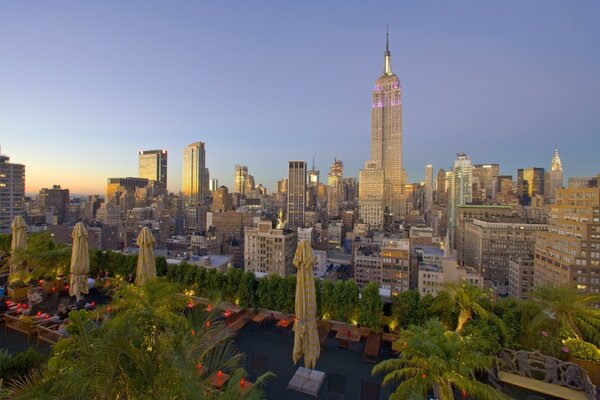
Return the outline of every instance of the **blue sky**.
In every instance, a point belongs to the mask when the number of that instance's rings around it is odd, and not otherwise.
[[[27,166],[27,192],[58,183],[76,193],[104,193],[106,177],[137,175],[137,150],[160,148],[169,150],[169,189],[180,189],[182,152],[185,145],[199,140],[206,142],[208,167],[221,184],[232,185],[234,164],[245,163],[258,182],[274,190],[276,180],[286,175],[286,160],[315,158],[323,176],[336,156],[344,161],[346,176],[355,176],[369,156],[371,90],[383,67],[385,28],[389,23],[393,70],[402,81],[404,109],[404,161],[411,182],[423,180],[424,164],[447,168],[458,152],[467,152],[475,163],[500,163],[502,173],[515,175],[517,167],[549,166],[554,146],[559,148],[566,176],[593,175],[599,172],[600,128],[600,3],[596,1],[559,2],[547,1],[374,2],[174,1],[21,1],[0,3],[0,142],[2,153]]]

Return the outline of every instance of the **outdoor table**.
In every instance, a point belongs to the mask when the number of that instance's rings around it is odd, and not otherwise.
[[[213,374],[210,378],[208,383],[212,386],[218,389],[221,389],[224,385],[230,378],[229,374],[223,372],[221,376],[218,375],[218,373]]]

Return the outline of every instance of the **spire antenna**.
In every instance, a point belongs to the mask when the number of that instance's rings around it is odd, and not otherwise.
[[[389,24],[386,24],[386,53],[389,53]]]
[[[386,25],[386,50],[384,54],[384,75],[393,75],[391,67],[391,55],[389,49],[389,27],[390,26]]]

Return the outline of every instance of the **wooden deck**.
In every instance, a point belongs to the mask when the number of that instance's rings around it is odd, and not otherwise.
[[[233,331],[237,331],[243,327],[251,320],[254,315],[254,312],[252,312],[247,309],[243,309],[243,310],[230,317],[227,322],[227,326]]]

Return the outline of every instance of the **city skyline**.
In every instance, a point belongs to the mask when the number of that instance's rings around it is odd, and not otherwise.
[[[594,72],[600,69],[600,50],[593,46],[600,29],[594,22],[600,14],[599,4],[580,2],[576,8],[564,4],[536,3],[505,3],[493,6],[472,4],[465,10],[454,10],[454,6],[440,5],[435,14],[421,5],[389,5],[390,13],[399,17],[382,19],[376,8],[353,4],[341,9],[327,5],[309,8],[292,4],[272,10],[241,4],[237,15],[217,6],[183,5],[177,9],[151,2],[145,7],[107,3],[103,6],[78,7],[62,3],[32,7],[5,4],[0,7],[0,48],[7,57],[0,67],[0,146],[13,163],[26,164],[26,192],[32,194],[56,183],[76,194],[104,193],[107,178],[137,176],[138,151],[157,147],[169,151],[169,191],[181,189],[182,151],[190,142],[203,141],[206,145],[206,165],[219,182],[233,189],[233,166],[246,164],[257,180],[273,192],[277,180],[287,176],[287,160],[316,158],[317,169],[325,170],[335,157],[344,161],[346,176],[356,177],[368,157],[370,98],[374,79],[381,71],[381,56],[385,48],[385,25],[390,24],[390,49],[394,56],[394,69],[404,90],[404,161],[410,183],[424,180],[423,166],[449,169],[457,152],[469,153],[474,163],[500,163],[501,174],[516,177],[518,168],[541,167],[548,170],[554,147],[559,149],[567,177],[596,174],[597,167],[594,149],[600,147],[599,84]],[[70,28],[77,29],[79,37],[69,36]],[[154,30],[150,39],[144,37],[150,27]],[[241,29],[246,17],[253,22]],[[237,118],[225,118],[233,112]]]

